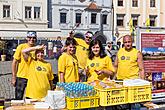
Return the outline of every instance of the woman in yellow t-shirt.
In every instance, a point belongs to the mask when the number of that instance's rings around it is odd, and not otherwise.
[[[96,39],[95,39],[91,41],[89,48],[88,58],[87,60],[86,71],[88,75],[88,81],[100,80],[104,80],[108,78],[110,78],[110,76],[113,76],[114,70],[114,66],[113,68],[112,62],[110,58],[110,57],[107,56],[106,53],[105,53],[100,40]]]
[[[26,95],[24,95],[28,98],[35,99],[40,99],[44,98],[47,94],[47,91],[53,89],[52,84],[53,86],[53,81],[52,83],[53,78],[54,78],[52,69],[51,64],[45,61],[44,58],[44,50],[45,46],[43,45],[39,46],[32,47],[25,49],[22,51],[24,59],[27,63],[29,66],[28,71],[29,75],[28,80],[26,91]],[[30,60],[31,55],[30,53],[31,51],[35,51],[35,57],[37,58],[31,58]]]
[[[76,55],[75,57],[76,48],[76,44],[77,46],[76,40],[70,37],[69,37],[66,39],[65,46],[66,51],[59,57],[58,64],[58,70],[59,82],[79,82],[78,66],[78,61]]]

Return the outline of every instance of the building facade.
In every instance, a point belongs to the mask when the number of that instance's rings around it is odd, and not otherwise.
[[[26,32],[29,30],[33,30],[38,31],[39,34],[38,37],[50,37],[54,35],[55,36],[56,31],[58,32],[60,30],[54,30],[48,29],[47,10],[47,0],[8,0],[0,0],[0,37],[3,38],[9,38],[24,37],[26,36]],[[41,33],[43,34],[40,34]]]
[[[164,22],[165,14],[165,10],[164,3],[165,5],[164,0],[113,0],[114,8],[114,18],[115,32],[117,36],[117,40],[120,40],[123,35],[127,34],[131,34],[130,29],[130,22],[134,27],[139,26],[147,26],[160,27],[164,27],[165,25],[165,20]]]
[[[0,41],[4,42],[3,45],[4,43],[3,49],[1,46],[0,49],[0,55],[5,54],[6,56],[6,60],[12,60],[14,52],[17,47],[20,43],[22,43],[26,42],[27,31],[36,31],[37,33],[37,44],[44,44],[48,47],[45,52],[45,56],[47,57],[48,49],[50,50],[51,48],[51,51],[53,47],[48,45],[48,42],[52,42],[52,41],[57,39],[57,38],[60,34],[61,33],[59,29],[50,29],[48,28],[47,11],[47,0],[0,0]]]
[[[112,10],[111,12],[112,1],[110,0],[52,0],[52,10],[49,11],[52,11],[52,20],[48,20],[51,21],[52,21],[52,28],[59,28],[61,31],[63,36],[68,36],[68,33],[72,30],[76,31],[75,32],[83,35],[83,34],[88,31],[92,31],[93,33],[97,32],[101,32],[106,36],[107,40],[111,40],[112,42]]]

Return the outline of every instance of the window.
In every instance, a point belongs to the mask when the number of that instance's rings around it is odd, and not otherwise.
[[[155,7],[155,0],[150,0],[150,7]]]
[[[27,6],[25,6],[25,17],[26,19],[30,19],[31,17],[31,7]]]
[[[81,13],[76,13],[76,23],[81,23]]]
[[[138,0],[132,0],[132,7],[138,7]]]
[[[34,7],[34,19],[36,19],[40,18],[40,7]]]
[[[107,24],[107,15],[103,14],[102,17],[102,22],[103,24]]]
[[[91,24],[96,24],[96,18],[97,14],[96,13],[92,13],[91,16]]]
[[[3,18],[7,18],[10,17],[10,5],[3,5]]]
[[[117,26],[124,26],[124,14],[117,14]]]
[[[156,17],[158,16],[154,15],[150,15],[149,17],[150,19],[150,26],[156,26]]]
[[[66,13],[60,13],[60,23],[66,23]]]
[[[118,6],[123,6],[123,0],[118,0]]]
[[[139,15],[132,15],[133,25],[134,27],[138,26],[138,19]]]

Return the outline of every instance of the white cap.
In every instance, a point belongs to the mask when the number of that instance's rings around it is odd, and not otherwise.
[[[27,38],[28,36],[33,37],[37,37],[36,31],[28,31],[27,34]]]

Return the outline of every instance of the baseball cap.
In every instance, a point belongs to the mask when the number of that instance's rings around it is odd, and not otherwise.
[[[37,35],[36,31],[28,31],[27,33],[27,37],[37,37]]]

